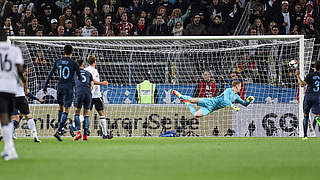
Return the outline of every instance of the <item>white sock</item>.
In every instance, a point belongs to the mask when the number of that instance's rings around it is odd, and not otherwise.
[[[5,150],[8,149],[14,148],[14,145],[12,137],[13,131],[13,124],[11,121],[8,125],[4,126],[1,127],[4,141],[4,148]]]
[[[100,116],[100,124],[102,131],[103,135],[107,135],[106,126],[106,120],[104,116]]]
[[[28,128],[29,128],[33,135],[33,137],[37,137],[37,133],[35,123],[33,119],[32,118],[28,120],[27,125],[28,123]]]

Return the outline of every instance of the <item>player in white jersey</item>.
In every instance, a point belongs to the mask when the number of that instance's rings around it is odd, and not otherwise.
[[[93,78],[95,84],[92,91],[92,101],[90,110],[92,110],[93,106],[94,105],[100,117],[100,124],[102,131],[102,138],[105,139],[111,139],[112,137],[112,135],[107,133],[106,123],[104,107],[102,101],[102,97],[100,89],[100,85],[102,85],[107,86],[109,82],[105,81],[100,82],[100,79],[99,74],[96,68],[95,69],[96,63],[96,57],[93,55],[89,55],[87,58],[87,63],[88,61],[89,66],[84,69],[89,72],[90,72]]]
[[[2,28],[0,28],[0,108],[0,118],[1,126],[4,142],[4,150],[0,155],[6,160],[12,160],[19,159],[15,149],[14,144],[12,137],[13,131],[13,125],[10,119],[10,117],[14,111],[15,105],[15,98],[17,75],[18,73],[19,78],[25,86],[26,81],[23,75],[23,61],[21,51],[18,47],[11,46],[10,44],[6,42],[6,34]]]
[[[16,111],[12,117],[13,121],[14,129],[18,128],[20,121],[19,114],[21,114],[27,121],[28,127],[32,133],[34,141],[35,142],[39,143],[41,142],[38,137],[36,128],[35,123],[30,114],[29,106],[26,96],[33,100],[36,100],[42,103],[45,101],[43,99],[39,99],[30,93],[29,89],[28,88],[26,89],[19,84],[17,86],[16,96],[15,94],[16,99],[16,103],[15,107]],[[23,65],[24,72],[24,76],[26,76],[28,72],[28,68],[27,65]]]

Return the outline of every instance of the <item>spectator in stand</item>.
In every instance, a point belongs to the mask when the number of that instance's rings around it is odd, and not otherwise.
[[[241,99],[244,100],[246,99],[246,93],[244,79],[240,74],[240,73],[236,71],[232,71],[231,76],[232,81],[240,81],[241,83],[241,89],[239,93],[238,93]]]
[[[224,36],[222,35],[227,35],[228,31],[228,28],[227,27],[222,20],[220,15],[216,15],[216,16],[213,21],[209,26],[207,31],[208,33],[208,35],[219,36],[217,35]]]
[[[119,5],[117,1],[118,0],[109,0],[110,10],[111,13],[114,14],[117,12]]]
[[[0,3],[0,18],[5,18],[9,16],[11,7],[12,7],[13,3],[11,1],[5,0],[1,0]]]
[[[26,35],[25,30],[25,28],[21,27],[23,28],[20,28],[18,32],[19,36],[25,36]]]
[[[57,31],[58,23],[57,19],[52,19],[51,22],[51,26],[47,29],[45,29],[44,34],[47,36],[56,36],[58,35]]]
[[[33,13],[35,12],[34,3],[30,2],[30,0],[23,0],[25,1],[21,1],[23,2],[19,5],[18,12],[19,13],[23,15],[24,15],[24,12],[25,14],[27,10],[31,11]]]
[[[140,4],[139,0],[132,0],[132,2],[128,9],[127,10],[128,14],[131,18],[132,19],[134,17],[139,15],[142,9],[141,6],[141,2]]]
[[[92,21],[93,15],[91,10],[89,6],[86,6],[84,9],[82,14],[77,19],[78,22],[77,23],[79,27],[81,27],[85,26],[86,22],[86,21],[89,17],[91,21],[91,23],[93,23]]]
[[[222,16],[222,11],[223,7],[222,6],[219,2],[219,0],[212,0],[212,1],[209,7],[208,6],[208,10],[210,17],[210,19],[213,21],[217,14],[218,15]],[[226,19],[228,17],[222,17],[222,19]]]
[[[279,29],[277,25],[274,25],[272,28],[271,32],[272,34],[270,35],[279,35]]]
[[[96,29],[94,29],[91,34],[91,36],[96,37],[100,36],[99,35],[98,30]]]
[[[11,23],[14,30],[14,33],[17,34],[18,34],[18,29],[22,26],[20,21],[22,16],[20,16],[22,15],[18,13],[18,4],[13,4],[11,10],[11,11],[8,17],[11,19]]]
[[[318,43],[320,39],[319,40],[320,36],[319,32],[315,27],[315,22],[313,18],[312,17],[308,17],[307,20],[306,24],[305,25],[307,33],[307,38],[315,38],[317,40],[317,44]]]
[[[200,16],[199,14],[195,14],[193,17],[192,23],[188,24],[185,29],[184,31],[184,35],[189,36],[198,36],[207,35],[206,26],[201,23],[200,22]]]
[[[35,16],[32,20],[31,26],[30,24],[26,29],[26,34],[29,36],[35,36],[37,31],[39,30],[40,26],[38,23],[38,20]],[[43,29],[43,25],[41,28]]]
[[[293,15],[289,12],[289,5],[288,1],[282,1],[281,12],[276,14],[274,17],[274,19],[277,23],[279,27],[279,34],[285,35],[289,35],[290,34],[292,29],[294,25],[295,20]]]
[[[64,33],[65,36],[74,36],[75,34],[75,30],[72,25],[72,21],[73,20],[67,19],[64,24],[65,24],[65,28]]]
[[[188,18],[191,11],[191,6],[189,6],[189,7],[185,14],[183,16],[181,10],[182,9],[177,8],[173,10],[169,20],[168,25],[169,28],[176,24],[176,22],[180,22],[182,25],[183,27],[183,24],[186,19],[187,18]]]
[[[77,28],[75,31],[75,36],[79,36],[78,37],[82,36],[82,28],[80,27],[81,28]]]
[[[44,30],[40,29],[36,32],[36,36],[42,37],[43,35],[43,31]]]
[[[240,59],[237,63],[237,71],[242,74],[242,76],[246,78],[251,82],[256,82],[257,78],[256,79],[257,71],[256,65],[255,63],[252,59],[249,53],[250,52],[242,52],[241,55]]]
[[[175,23],[175,25],[172,30],[172,35],[175,36],[183,36],[183,26],[181,22],[179,21]]]
[[[52,13],[51,7],[52,6],[48,5],[44,8],[44,15],[40,16],[39,23],[45,27],[46,28],[48,28],[51,24],[51,20],[54,19],[54,15]]]
[[[253,25],[257,31],[257,35],[264,35],[265,33],[265,29],[261,21],[262,20],[258,18],[257,17],[254,21]]]
[[[295,7],[295,9],[293,14],[295,22],[294,23],[295,25],[302,26],[303,24],[303,19],[304,15],[302,11],[301,5],[300,4],[296,4]]]
[[[162,14],[163,19],[165,20],[169,14],[170,13],[172,12],[173,8],[172,4],[167,1],[169,0],[161,0],[158,4],[156,9],[157,11],[159,7],[162,6],[166,9],[166,16],[165,16]],[[158,14],[160,13],[158,12],[157,12]],[[168,22],[167,20],[166,23]]]
[[[56,14],[57,16],[61,16],[65,11],[65,9],[69,6],[69,2],[68,4],[65,0],[57,0],[55,3],[55,4],[57,8]]]
[[[157,4],[155,1],[156,0],[144,0],[146,1],[142,1],[142,11],[143,9],[146,13],[146,14],[150,12],[151,13],[153,13],[156,8]]]
[[[134,27],[132,23],[128,22],[128,17],[126,12],[124,12],[124,14],[123,12],[121,16],[121,20],[117,25],[116,23],[116,28],[119,36],[129,36],[133,35],[134,31]]]
[[[59,26],[57,30],[57,36],[65,36],[65,33],[64,35],[65,31],[65,30],[63,26]]]
[[[299,35],[299,26],[298,25],[294,25],[292,32],[291,30],[291,35]]]
[[[271,21],[271,23],[270,21],[267,27],[268,27],[266,34],[265,32],[266,35],[271,35],[272,33],[272,28],[273,26],[277,26],[277,23],[275,21]]]
[[[24,14],[21,19],[21,23],[23,27],[27,27],[32,24],[31,23],[32,19],[36,16],[29,10],[26,10]]]
[[[163,17],[161,18],[166,22],[164,23],[168,23],[169,19],[167,15],[167,9],[163,6],[159,6],[157,10],[157,14],[159,14]],[[155,17],[153,20],[153,25],[157,20]]]
[[[73,14],[74,12],[77,17],[79,17],[83,12],[84,8],[85,4],[84,6],[84,0],[71,0],[71,7]]]
[[[311,21],[313,21],[315,27],[319,27],[319,17],[316,11],[314,11],[313,6],[313,5],[312,1],[308,1],[306,4],[306,10],[304,14],[303,20],[303,24],[310,24]],[[311,18],[314,20],[309,20]]]
[[[105,22],[106,17],[110,15],[112,20],[113,19],[114,19],[111,14],[110,9],[110,5],[108,4],[104,4],[102,8],[102,10],[99,15],[99,25],[103,25]]]
[[[140,17],[138,20],[138,23],[136,27],[136,33],[134,33],[138,36],[146,36],[147,34],[148,28],[146,24],[145,23],[145,19],[144,17]]]
[[[101,24],[99,27],[98,31],[101,36],[114,36],[116,31],[116,27],[115,26],[112,22],[112,18],[111,14],[108,14],[104,20],[104,24]]]
[[[205,71],[202,78],[199,80],[195,88],[193,95],[194,99],[196,97],[209,98],[216,97],[216,85],[213,78],[211,77],[211,73],[209,71]]]
[[[258,3],[257,3],[254,8],[253,12],[250,16],[249,20],[250,24],[254,24],[256,19],[259,18],[265,27],[267,27],[268,19],[267,20],[268,15],[264,13],[263,7],[262,4]],[[270,20],[273,18],[269,19]]]
[[[6,19],[5,17],[5,20],[3,28],[4,29],[9,31],[9,36],[14,36],[15,35],[14,30],[11,24],[11,20],[8,16]]]
[[[117,23],[121,21],[122,19],[122,14],[125,13],[125,7],[121,6],[120,6],[117,11],[116,15],[115,16],[115,22],[117,22]]]
[[[76,28],[77,26],[78,28],[77,23],[77,18],[76,16],[72,14],[72,10],[69,6],[67,9],[66,7],[65,14],[61,15],[59,18],[59,25],[61,26],[65,26],[66,19],[67,20],[71,20],[72,22],[72,27]]]
[[[92,26],[92,19],[89,17],[87,17],[85,21],[85,25],[86,24],[82,29],[82,36],[88,37],[86,36],[91,36],[92,31],[97,28],[93,27],[95,26]]]
[[[168,32],[168,28],[166,23],[165,22],[162,18],[162,15],[160,14],[159,13],[156,17],[157,20],[156,20],[155,24],[152,24],[149,30],[149,35],[154,36],[165,36],[169,34]]]

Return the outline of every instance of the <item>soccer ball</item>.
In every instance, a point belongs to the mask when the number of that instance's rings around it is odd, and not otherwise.
[[[295,60],[291,60],[291,62],[290,60],[288,64],[290,68],[295,69],[298,67],[298,62]]]

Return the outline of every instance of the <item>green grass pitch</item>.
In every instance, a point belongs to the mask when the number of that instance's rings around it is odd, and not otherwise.
[[[89,137],[89,142],[73,142],[71,138],[64,138],[62,143],[53,138],[42,138],[42,144],[37,144],[28,138],[20,138],[14,141],[19,155],[19,161],[8,161],[0,160],[0,180],[93,180],[97,179],[124,180],[169,180],[227,179],[282,179],[300,179],[319,179],[320,161],[320,138],[314,138],[304,141],[299,138],[223,138],[208,137],[186,138],[182,137],[174,138],[147,137],[135,138],[115,138],[111,140]],[[3,142],[0,142],[0,149],[3,150]]]

